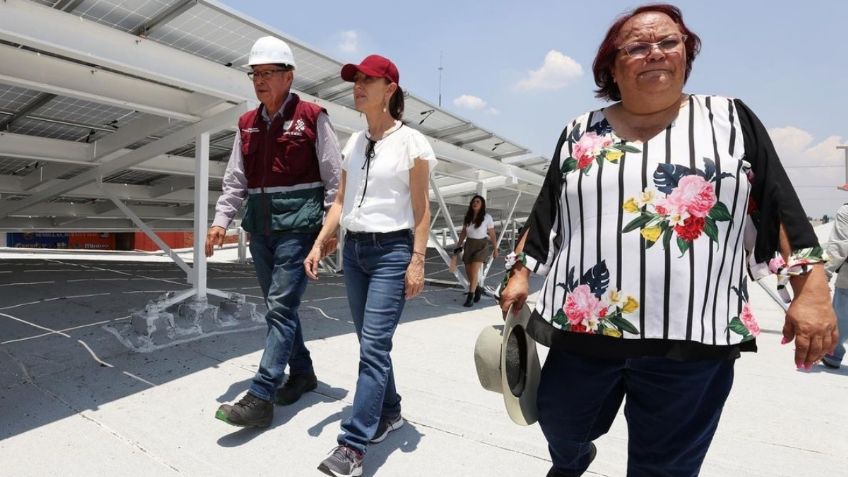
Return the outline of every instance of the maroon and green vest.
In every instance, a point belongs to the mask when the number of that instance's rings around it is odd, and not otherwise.
[[[315,232],[321,229],[324,206],[324,190],[316,148],[318,116],[324,109],[312,103],[302,101],[293,93],[285,105],[281,116],[276,115],[270,125],[262,118],[261,109],[264,105],[241,116],[238,122],[241,140],[241,149],[248,190],[247,208],[242,223],[244,230],[251,233],[268,234],[275,232]]]

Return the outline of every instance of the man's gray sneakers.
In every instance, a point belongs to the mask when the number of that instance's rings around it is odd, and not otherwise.
[[[330,455],[322,461],[318,468],[321,471],[330,476],[338,477],[347,476],[361,476],[363,471],[362,466],[364,455],[355,449],[344,445],[340,445],[333,449]]]

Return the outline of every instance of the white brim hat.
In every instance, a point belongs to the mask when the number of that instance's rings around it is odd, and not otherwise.
[[[517,314],[510,310],[503,326],[488,326],[481,331],[475,344],[474,357],[479,380],[484,389],[502,394],[508,415],[517,424],[526,426],[535,423],[538,419],[536,399],[541,372],[541,368],[536,348],[536,342],[525,332],[531,315],[531,309],[526,305]]]

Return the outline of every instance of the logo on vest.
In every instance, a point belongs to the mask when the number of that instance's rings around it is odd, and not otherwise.
[[[294,123],[293,129],[290,129],[285,132],[284,135],[302,136],[306,126],[302,119],[297,119]],[[291,120],[289,123],[291,124]],[[287,126],[291,127],[290,125]]]
[[[251,127],[251,128],[242,129],[241,131],[248,134],[253,133],[259,132],[260,130],[259,128],[255,128]]]

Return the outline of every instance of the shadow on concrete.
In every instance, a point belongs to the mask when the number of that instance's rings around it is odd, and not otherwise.
[[[239,359],[263,348],[265,329],[209,336],[144,354],[129,351],[112,335],[104,330],[102,326],[127,321],[130,313],[165,291],[187,289],[184,273],[171,263],[123,261],[82,261],[16,258],[5,260],[0,265],[0,409],[0,440],[102,405],[212,367],[230,366],[234,381],[221,383],[224,392],[213,398],[219,402],[232,402],[246,390],[249,383],[244,372],[254,373],[259,359]],[[309,282],[300,311],[305,341],[309,341],[353,333],[344,287],[340,276],[322,276],[319,282]],[[401,323],[422,320],[464,311],[462,290],[428,286],[422,295],[408,302]],[[215,263],[208,266],[209,287],[246,294],[250,302],[262,305],[252,265]],[[344,398],[348,391],[322,383],[301,405]],[[238,446],[256,436],[246,429],[222,437],[218,443],[223,446]],[[278,407],[274,426],[286,422],[298,408],[290,410]],[[414,444],[411,433],[407,439]]]
[[[246,428],[239,429],[218,439],[217,444],[223,447],[236,447],[247,443],[264,432],[285,424],[300,411],[319,403],[333,402],[344,398],[348,393],[346,389],[333,387],[319,380],[318,387],[315,391],[305,393],[297,402],[286,406],[274,405],[274,417],[271,425],[268,429]],[[232,402],[245,393],[250,384],[251,379],[232,384],[229,390],[219,398],[219,402]],[[228,397],[234,392],[235,397]],[[222,421],[222,425],[228,425]],[[225,401],[220,400],[226,397]]]
[[[382,442],[369,445],[363,467],[363,477],[373,476],[386,462],[388,458],[393,452],[398,451],[406,453],[414,451],[424,436],[413,423],[407,420],[401,428],[390,433]],[[334,430],[340,434],[339,424],[351,411],[352,407],[348,404],[341,411],[331,414],[308,429],[308,435],[318,437],[326,430]]]

